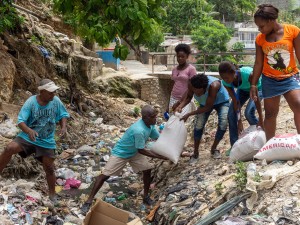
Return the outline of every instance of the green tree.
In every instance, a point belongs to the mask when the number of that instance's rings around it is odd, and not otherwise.
[[[165,7],[166,8],[167,16],[163,24],[166,30],[174,35],[185,34],[191,34],[192,30],[196,29],[199,25],[205,16],[211,16],[219,14],[213,10],[213,5],[209,4],[206,0],[168,0]]]
[[[139,60],[141,56],[140,45],[145,43],[150,40],[157,26],[165,15],[165,11],[162,6],[162,0],[135,0],[137,1],[125,0],[120,1],[116,0],[103,1],[105,0],[53,0],[54,4],[55,10],[65,16],[69,23],[73,25],[80,36],[89,41],[95,41],[102,46],[109,44],[114,38],[117,33],[135,52]]]
[[[279,22],[284,23],[293,24],[299,27],[300,23],[300,8],[295,8],[297,9],[289,10],[285,10],[280,12],[279,17]]]
[[[152,51],[154,52],[159,51],[160,45],[164,40],[164,37],[161,26],[157,25],[155,29],[154,28],[154,33],[152,35],[151,40],[150,38],[147,42],[146,40],[145,47],[146,47],[150,50],[148,51]]]
[[[232,49],[233,52],[243,52],[245,48],[245,44],[242,42],[237,42],[233,44]],[[244,57],[243,55],[232,55],[233,60],[230,60],[236,64],[240,64],[242,61]]]
[[[201,24],[197,29],[192,32],[192,38],[195,42],[197,45],[199,50],[203,52],[219,52],[226,51],[227,49],[226,45],[227,43],[230,39],[230,35],[228,30],[223,24],[216,20],[209,18],[206,22],[202,22],[202,26]]]
[[[23,18],[19,16],[16,10],[12,5],[12,1],[10,0],[2,0],[0,3],[0,34],[6,32],[4,31],[10,30],[12,29],[23,21]]]
[[[200,51],[200,52],[205,53],[210,53],[223,52],[227,51],[227,47],[226,45],[227,43],[230,39],[231,38],[229,30],[221,23],[220,22],[209,17],[206,17],[206,18],[197,29],[192,32],[192,38],[195,43]],[[209,64],[213,64],[220,60],[220,56],[207,56],[204,60],[203,56],[202,56],[198,59],[201,64],[205,61],[205,63]],[[211,67],[211,70],[216,71],[216,67]]]
[[[225,3],[224,0],[207,0],[207,1],[215,6],[215,10],[220,13],[217,19],[221,20],[230,21],[234,21],[243,22],[243,21],[251,19],[253,11],[254,11],[256,6],[257,2],[256,0],[227,0]]]

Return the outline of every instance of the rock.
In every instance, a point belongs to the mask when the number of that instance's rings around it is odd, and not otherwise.
[[[96,114],[94,112],[90,112],[89,115],[89,116],[94,117],[96,117]]]
[[[295,163],[292,161],[287,161],[287,163],[290,167],[291,166]]]
[[[96,125],[102,124],[103,120],[103,118],[97,118],[94,122],[95,126]]]
[[[0,86],[0,98],[4,100],[5,101],[9,101],[13,93],[14,75],[15,77],[16,72],[16,68],[14,63],[7,53],[0,51],[0,62],[6,62],[4,63],[0,63],[0,81],[1,79]]]
[[[229,171],[229,167],[228,166],[224,166],[218,171],[218,175],[220,176],[224,175]]]
[[[213,187],[209,186],[206,188],[206,191],[209,196],[211,194],[215,191]]]
[[[294,195],[298,194],[299,192],[299,187],[296,185],[292,186],[290,189],[290,193]]]
[[[132,98],[128,98],[124,99],[124,102],[128,104],[134,104],[135,102],[136,101]]]
[[[85,145],[81,146],[81,147],[77,149],[77,153],[81,155],[92,154],[94,154],[96,151],[96,149],[88,145]]]
[[[7,51],[8,49],[8,48],[5,44],[4,46],[4,42],[1,38],[0,41],[0,50]]]
[[[128,186],[132,189],[140,189],[141,187],[142,186],[138,183],[134,183]]]

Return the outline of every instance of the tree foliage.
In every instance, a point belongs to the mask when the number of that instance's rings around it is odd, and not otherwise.
[[[13,29],[16,25],[21,23],[23,20],[23,18],[19,16],[16,10],[12,5],[12,1],[10,0],[2,0],[0,3],[0,34],[8,30]]]
[[[226,51],[227,49],[226,45],[229,40],[230,40],[230,35],[228,30],[223,24],[216,20],[207,17],[207,21],[203,22],[197,29],[192,32],[192,38],[195,42],[197,45],[199,50],[203,52],[215,52]]]
[[[92,41],[94,40],[102,46],[109,44],[117,34],[127,42],[134,50],[138,51],[137,46],[150,40],[158,24],[162,21],[165,11],[162,7],[162,0],[138,0],[134,1],[130,0],[124,0],[120,1],[116,0],[111,0],[107,1],[101,0],[53,0],[54,4],[55,10],[65,15],[68,22],[74,26],[79,35],[88,40]]]
[[[153,51],[154,52],[159,51],[160,47],[160,45],[164,40],[164,36],[162,31],[162,27],[159,25],[158,24],[154,30],[154,33],[152,33],[151,39],[147,40],[145,44],[145,47],[148,48],[149,51]]]
[[[195,43],[200,51],[203,53],[210,53],[223,52],[227,51],[227,47],[226,45],[227,43],[230,39],[231,38],[229,30],[221,23],[220,22],[209,17],[208,16],[204,22],[195,30],[192,33],[192,38]],[[202,56],[198,57],[198,61],[201,65],[203,63],[214,64],[220,61],[220,56],[211,55],[206,57]],[[217,67],[211,67],[210,70],[213,71],[217,71]]]
[[[189,34],[198,27],[201,23],[204,17],[208,16],[212,16],[218,14],[217,12],[213,11],[213,5],[209,4],[204,0],[167,0],[166,3],[166,8],[167,16],[164,22],[164,26],[166,30],[174,35],[183,34]]]
[[[207,0],[207,1],[215,6],[215,11],[219,12],[219,16],[216,18],[220,20],[230,21],[243,22],[252,18],[252,14],[255,9],[257,2],[256,0],[226,0],[228,1],[220,0]]]
[[[278,19],[280,23],[284,23],[293,24],[299,27],[300,27],[300,7],[292,10],[286,10],[280,11],[279,15],[279,19]]]

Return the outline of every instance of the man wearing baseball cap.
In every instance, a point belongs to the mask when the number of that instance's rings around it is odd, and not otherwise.
[[[35,158],[39,160],[42,164],[45,172],[49,190],[49,198],[56,204],[55,185],[56,180],[54,164],[56,144],[54,139],[56,123],[59,123],[61,128],[60,132],[60,136],[63,136],[66,132],[66,122],[69,115],[65,107],[59,98],[55,95],[55,91],[60,88],[52,81],[48,79],[43,79],[38,87],[39,93],[38,95],[34,95],[28,98],[20,110],[18,117],[18,127],[22,130],[13,141],[7,145],[0,157],[0,174],[10,160],[13,155],[18,153],[24,158],[32,154],[35,154]]]

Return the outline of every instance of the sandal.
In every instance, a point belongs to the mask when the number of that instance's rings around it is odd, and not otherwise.
[[[212,157],[215,159],[220,159],[221,158],[221,154],[219,150],[214,150],[212,154]]]

